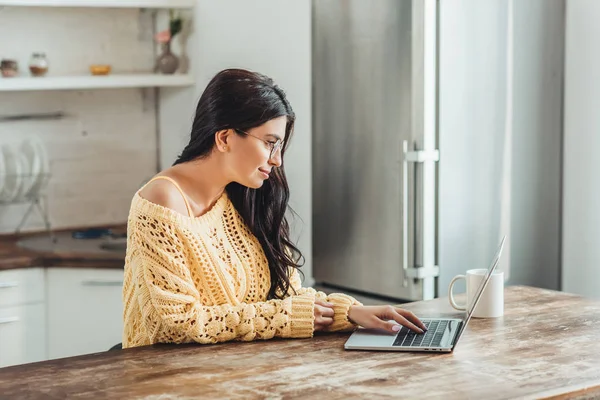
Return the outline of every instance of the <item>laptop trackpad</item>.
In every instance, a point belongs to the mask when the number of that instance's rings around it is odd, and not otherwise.
[[[346,348],[380,348],[378,347],[388,348],[392,346],[397,335],[397,333],[389,333],[386,331],[375,329],[370,329],[360,328],[354,332],[348,340],[345,345]]]

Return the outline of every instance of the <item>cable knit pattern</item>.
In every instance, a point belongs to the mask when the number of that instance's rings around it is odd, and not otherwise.
[[[298,272],[294,268],[290,278],[292,286],[283,300],[267,300],[270,284],[270,273],[267,260],[258,239],[252,234],[225,193],[209,211],[200,217],[188,217],[144,199],[137,192],[132,201],[128,222],[128,237],[123,294],[124,308],[123,348],[152,344],[159,342],[183,343],[187,342],[214,343],[232,340],[250,341],[256,339],[312,337],[314,329],[314,303],[316,298],[334,303],[335,316],[330,331],[349,330],[356,328],[347,318],[349,306],[360,303],[351,297],[343,294],[326,295],[311,288],[302,288]]]

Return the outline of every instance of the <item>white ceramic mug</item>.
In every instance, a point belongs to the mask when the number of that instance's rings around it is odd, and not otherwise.
[[[453,278],[449,286],[449,300],[452,307],[460,311],[465,311],[473,304],[474,298],[480,286],[488,271],[487,269],[474,269],[466,271],[466,275],[458,275]],[[491,318],[503,316],[504,311],[504,277],[502,271],[495,271],[492,275],[474,311],[472,316],[476,318]],[[463,305],[456,304],[453,294],[453,285],[460,279],[465,279],[466,283],[467,299],[467,303]]]

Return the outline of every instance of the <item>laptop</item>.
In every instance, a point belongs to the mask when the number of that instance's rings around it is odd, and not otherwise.
[[[389,351],[452,352],[463,334],[480,299],[482,294],[499,262],[506,237],[504,235],[490,266],[476,293],[473,302],[467,310],[464,319],[444,318],[426,318],[420,319],[428,329],[424,334],[418,334],[403,326],[397,334],[392,334],[382,330],[360,328],[353,333],[343,347],[348,350],[372,350]]]

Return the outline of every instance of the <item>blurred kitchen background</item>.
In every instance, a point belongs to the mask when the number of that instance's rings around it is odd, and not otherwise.
[[[0,367],[55,358],[105,351],[121,341],[122,314],[121,293],[127,216],[132,195],[151,176],[170,165],[187,142],[196,102],[210,78],[222,68],[241,67],[268,74],[286,91],[298,117],[293,141],[284,161],[291,188],[291,205],[299,217],[292,221],[294,235],[305,257],[305,283],[327,291],[346,291],[368,304],[395,303],[446,296],[449,280],[470,268],[487,268],[502,235],[508,236],[501,264],[509,285],[528,285],[599,298],[600,288],[600,132],[600,53],[595,45],[600,38],[600,2],[593,0],[316,0],[312,1],[241,0],[0,0],[0,232]],[[176,34],[168,43],[160,33],[170,27]]]

